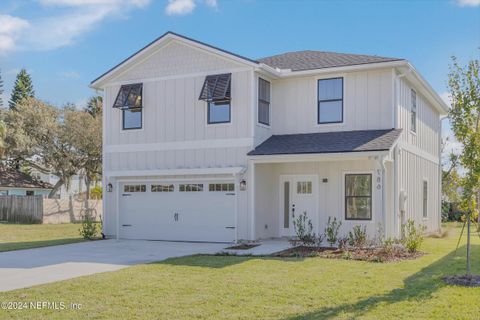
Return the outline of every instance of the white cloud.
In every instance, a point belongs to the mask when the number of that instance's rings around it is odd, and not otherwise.
[[[455,3],[460,6],[465,7],[473,7],[480,6],[480,0],[455,0]]]
[[[13,50],[16,48],[16,41],[20,36],[23,30],[27,29],[29,26],[29,22],[23,19],[9,15],[0,15],[0,54],[4,54]]]
[[[47,9],[50,7],[56,7],[55,14],[50,16],[45,17],[30,21],[17,17],[0,15],[0,54],[8,52],[15,49],[26,50],[49,50],[72,44],[82,35],[90,31],[108,17],[117,17],[124,16],[133,9],[146,7],[152,0],[38,0],[39,4]]]
[[[191,13],[195,9],[196,5],[194,1],[195,0],[169,0],[167,5],[165,9],[165,13],[168,15],[185,15]]]
[[[217,0],[205,0],[205,4],[210,7],[216,8],[218,7],[218,3]]]

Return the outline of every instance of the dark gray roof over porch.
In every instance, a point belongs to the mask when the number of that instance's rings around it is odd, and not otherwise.
[[[253,150],[248,153],[249,156],[276,155],[297,154],[345,153],[352,152],[387,151],[395,144],[403,129],[387,129],[385,130],[369,130],[329,132],[301,134],[273,135]]]

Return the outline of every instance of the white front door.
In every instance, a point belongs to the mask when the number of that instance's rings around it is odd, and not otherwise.
[[[318,196],[317,181],[317,175],[282,175],[280,178],[280,204],[279,208],[280,220],[280,235],[290,237],[296,235],[294,223],[298,216],[306,213],[307,217],[312,221],[313,227],[313,231],[316,233],[318,229],[317,194]]]

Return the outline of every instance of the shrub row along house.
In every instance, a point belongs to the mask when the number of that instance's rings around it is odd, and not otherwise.
[[[309,51],[291,52],[256,60],[247,58],[174,33],[168,32],[92,82],[91,87],[104,91],[104,141],[104,232],[107,236],[130,239],[150,239],[227,242],[238,240],[294,236],[293,217],[306,211],[317,232],[323,232],[329,216],[341,219],[343,234],[356,225],[365,225],[371,237],[380,224],[387,236],[398,236],[403,222],[412,219],[426,226],[429,232],[440,229],[440,153],[441,119],[448,111],[446,104],[407,60],[375,56]]]

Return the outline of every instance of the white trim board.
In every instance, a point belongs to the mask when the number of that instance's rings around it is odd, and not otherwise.
[[[218,74],[225,73],[235,73],[244,72],[252,70],[252,68],[244,67],[239,68],[221,69],[215,70],[211,70],[193,73],[183,74],[178,74],[160,77],[146,78],[142,78],[131,80],[125,80],[121,81],[111,82],[103,87],[106,88],[128,84],[138,83],[140,82],[145,83],[159,81],[171,80],[187,78],[193,78],[198,77],[205,76],[218,73]]]
[[[217,167],[215,168],[197,168],[175,169],[167,169],[145,170],[129,170],[107,171],[103,174],[107,177],[141,177],[164,176],[189,175],[202,175],[225,174],[229,174],[234,175],[243,173],[246,169],[243,167]]]
[[[124,144],[110,145],[104,145],[104,151],[106,153],[136,152],[149,151],[185,150],[200,149],[231,148],[242,147],[253,147],[253,138],[238,138],[234,139],[214,139],[198,140],[176,141],[157,143]]]
[[[299,162],[322,161],[333,161],[337,160],[341,161],[352,160],[369,160],[376,156],[388,156],[390,152],[388,149],[384,151],[358,152],[334,153],[308,154],[297,154],[263,155],[249,156],[247,157],[255,163],[270,163],[293,162]]]
[[[398,146],[400,150],[403,150],[418,156],[435,164],[440,164],[440,159],[439,159],[435,156],[421,149],[416,146],[403,142],[399,142]]]

